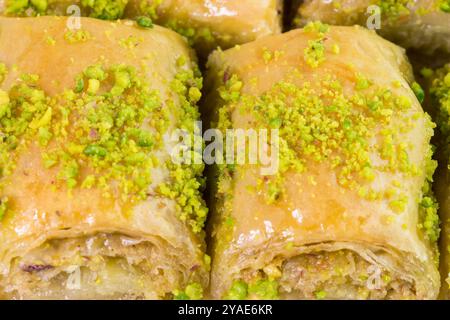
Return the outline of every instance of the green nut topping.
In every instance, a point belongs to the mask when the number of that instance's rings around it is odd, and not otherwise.
[[[174,297],[174,300],[201,300],[203,297],[203,289],[200,283],[193,283],[186,286],[186,287],[184,291],[175,290],[173,293]]]
[[[153,28],[153,23],[151,18],[145,16],[141,16],[136,19],[138,26],[145,28]]]
[[[105,71],[103,70],[101,66],[97,65],[93,66],[91,66],[87,68],[84,72],[85,77],[89,78],[90,79],[95,79],[101,81],[105,80],[107,76],[106,75]]]
[[[113,198],[122,203],[135,203],[149,197],[149,192],[174,200],[180,218],[196,232],[202,232],[207,213],[201,194],[204,183],[202,176],[204,165],[176,164],[169,159],[163,164],[153,153],[164,148],[163,138],[172,122],[175,127],[185,130],[193,137],[195,121],[200,117],[196,104],[199,99],[202,80],[198,68],[191,70],[185,58],[183,63],[176,62],[176,66],[179,71],[169,85],[176,99],[161,100],[159,91],[153,90],[145,75],[131,66],[119,64],[107,68],[100,64],[90,65],[74,79],[74,88],[49,97],[39,87],[39,76],[26,74],[7,92],[0,89],[0,126],[2,130],[0,149],[0,198],[3,183],[14,171],[18,157],[35,141],[41,148],[41,159],[44,167],[57,169],[55,188],[66,188],[69,192],[76,188],[87,189],[96,188],[101,190],[104,197]],[[151,192],[148,187],[152,184],[152,169],[156,166],[167,171],[167,179],[154,186]],[[2,204],[2,216],[6,210],[6,199]],[[176,115],[176,120],[171,120],[170,114]],[[5,67],[2,74],[8,73]]]
[[[7,209],[8,199],[6,198],[2,198],[4,199],[0,199],[0,222],[3,219],[7,211]]]
[[[80,3],[84,13],[92,17],[107,20],[115,20],[122,17],[126,6],[129,0],[81,0]],[[7,0],[5,6],[5,12],[7,15],[20,16],[55,15],[56,14],[61,14],[51,5],[56,1],[42,0]]]
[[[319,83],[321,90],[313,89],[311,83],[306,82],[301,86],[285,81],[280,81],[269,90],[260,96],[239,95],[242,83],[233,75],[220,90],[221,98],[228,102],[219,112],[219,128],[224,129],[231,127],[230,116],[235,107],[241,112],[251,114],[257,120],[255,126],[263,128],[278,128],[280,133],[280,173],[274,177],[268,177],[264,183],[267,187],[267,197],[270,202],[276,201],[282,194],[282,175],[289,170],[305,172],[310,161],[321,163],[326,162],[337,171],[337,180],[340,185],[357,191],[361,197],[374,200],[385,197],[384,190],[376,191],[367,187],[367,182],[373,181],[375,171],[390,172],[397,172],[407,175],[418,175],[417,168],[408,160],[408,151],[411,146],[405,143],[397,136],[398,128],[390,125],[397,114],[402,114],[411,108],[413,102],[407,97],[394,95],[390,90],[374,86],[368,80],[356,74],[354,95],[349,96],[344,94],[341,83],[331,76]],[[394,195],[390,195],[393,210],[402,211],[405,207],[401,190],[397,186]],[[375,136],[380,123],[385,124],[383,129],[379,132],[379,143],[374,147],[370,142]],[[376,166],[370,158],[374,151],[386,163]],[[413,123],[404,123],[405,129]],[[426,122],[430,122],[430,133],[432,125],[428,117]]]
[[[439,4],[440,11],[441,9],[443,12],[450,13],[450,0],[441,0]]]
[[[316,299],[321,300],[325,299],[327,295],[326,291],[322,290],[318,290],[320,291],[316,291],[314,294],[316,298]]]
[[[83,151],[85,155],[91,156],[104,157],[107,155],[107,150],[104,148],[97,145],[89,145],[85,147],[84,151]]]
[[[302,80],[301,71],[296,69],[260,94],[243,93],[243,82],[225,66],[223,70],[222,86],[218,89],[222,104],[218,111],[217,129],[224,131],[233,127],[232,114],[248,115],[252,122],[252,128],[256,130],[270,128],[279,130],[279,167],[276,175],[259,177],[256,186],[252,186],[270,205],[287,201],[285,176],[288,172],[308,175],[309,170],[319,164],[327,167],[333,172],[340,187],[351,190],[361,198],[368,201],[385,201],[393,214],[401,214],[410,207],[412,199],[405,194],[400,182],[395,179],[382,188],[377,187],[376,179],[381,174],[397,175],[409,179],[419,176],[426,177],[421,196],[416,200],[420,215],[419,226],[428,240],[435,244],[440,232],[437,211],[437,204],[430,187],[437,162],[432,159],[433,150],[431,144],[425,149],[424,163],[415,164],[409,157],[416,145],[404,140],[404,133],[411,132],[418,122],[425,124],[424,141],[428,141],[432,136],[435,125],[428,114],[419,109],[413,109],[414,98],[411,93],[397,94],[389,87],[380,86],[366,76],[355,72],[353,80],[354,91],[344,90],[345,85],[333,74],[324,74],[319,78],[311,80]],[[219,192],[223,197],[227,197],[227,187],[231,182],[236,169],[231,170],[229,166],[219,165]],[[308,26],[308,32],[326,32],[327,28],[318,24]],[[421,102],[424,97],[423,91],[418,84],[413,84],[412,89]],[[249,82],[247,88],[250,92],[253,84]],[[314,178],[311,176],[310,183],[315,184]],[[444,76],[441,83],[447,83]],[[266,61],[262,55],[261,62]],[[400,83],[393,86],[399,88]]]
[[[414,4],[414,0],[378,0],[378,5],[381,9],[382,14],[390,20],[396,20],[401,17],[410,14],[410,10],[409,5]]]
[[[47,0],[30,0],[30,2],[37,11],[41,13],[45,12],[47,10],[48,4]]]
[[[450,146],[450,64],[448,64],[443,67],[439,69],[434,72],[434,77],[430,91],[430,94],[433,102],[439,107],[439,111],[437,117],[437,121],[438,127],[444,137],[444,141],[442,145],[442,149],[446,152],[447,159],[450,159],[450,148],[447,146]]]
[[[278,299],[278,282],[274,280],[263,280],[261,279],[249,284],[248,289],[249,296],[250,295],[252,295],[259,299],[266,300],[273,300]]]
[[[305,26],[304,31],[307,32],[314,32],[318,34],[318,38],[316,40],[312,40],[308,41],[308,47],[304,49],[304,59],[306,63],[310,66],[314,68],[318,67],[325,59],[325,49],[324,44],[325,34],[329,31],[329,26],[320,22],[311,22]]]
[[[8,1],[7,0],[5,7],[5,13],[8,14],[22,14],[26,11],[25,10],[29,8],[30,4],[29,0],[16,0],[10,1],[12,0]]]
[[[248,286],[244,281],[240,280],[236,281],[234,281],[231,287],[225,297],[225,299],[230,300],[243,300],[247,298],[248,292]]]
[[[205,43],[214,44],[215,38],[211,31],[208,27],[198,27],[196,28],[188,26],[182,21],[174,19],[170,19],[163,25],[168,28],[169,28],[182,35],[188,40],[188,44],[192,46],[199,43]]]
[[[35,15],[39,15],[46,14],[48,6],[49,5],[48,0],[5,0],[5,13],[8,15],[29,15],[27,14]],[[32,10],[28,13],[27,10]]]
[[[425,93],[421,86],[416,82],[414,82],[411,86],[411,87],[417,98],[421,104],[424,102],[425,98]]]
[[[139,7],[140,11],[146,16],[147,16],[154,21],[158,18],[158,14],[157,11],[163,0],[155,0],[151,1],[145,0],[141,0]]]
[[[85,42],[93,37],[91,35],[88,31],[79,29],[81,30],[69,30],[64,34],[64,38],[67,42],[72,43]]]
[[[126,5],[128,4],[128,0],[81,0],[81,5],[85,8],[89,9],[89,15],[92,17],[107,20],[113,20],[121,18],[125,9]]]

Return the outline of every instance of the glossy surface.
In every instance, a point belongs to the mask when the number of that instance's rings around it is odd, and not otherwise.
[[[204,56],[209,52],[219,46],[224,49],[240,44],[252,41],[260,37],[281,32],[281,22],[282,2],[277,0],[249,0],[245,1],[233,0],[195,0],[191,1],[175,0],[165,0],[156,6],[156,15],[155,22],[164,25],[175,26],[184,33],[189,34],[188,29],[194,29],[197,34],[193,36],[195,45]],[[142,9],[142,0],[131,0],[124,17],[131,17],[146,13]],[[148,5],[154,5],[158,1],[147,0]]]
[[[348,189],[338,183],[337,169],[330,168],[329,161],[319,164],[308,160],[305,173],[289,172],[284,175],[285,196],[271,205],[264,198],[264,191],[258,191],[258,181],[262,180],[258,167],[239,166],[225,190],[221,187],[211,202],[214,206],[212,228],[214,237],[213,248],[212,295],[217,298],[223,296],[233,279],[249,270],[261,270],[275,260],[287,261],[297,255],[322,251],[333,251],[347,248],[361,255],[370,254],[375,262],[384,250],[392,260],[383,262],[388,269],[395,270],[399,268],[415,279],[419,298],[435,298],[439,285],[439,278],[436,267],[433,245],[423,239],[423,233],[417,228],[419,216],[418,198],[425,178],[423,174],[415,176],[404,176],[398,173],[376,171],[372,186],[386,188],[397,178],[408,199],[405,212],[395,214],[386,199],[372,200],[362,199],[355,190]],[[410,71],[401,49],[361,28],[331,27],[331,31],[326,33],[324,62],[314,69],[305,62],[304,52],[309,42],[314,39],[315,33],[300,30],[266,38],[228,51],[214,53],[210,58],[208,83],[212,89],[205,104],[206,112],[216,114],[226,103],[218,97],[216,89],[223,84],[223,79],[236,75],[243,84],[241,95],[261,95],[277,83],[284,80],[299,86],[307,82],[315,89],[315,80],[324,79],[331,74],[341,82],[348,94],[355,93],[355,73],[367,76],[373,84],[390,89],[396,94],[408,96],[413,102],[413,108],[392,121],[408,121],[416,111],[420,113],[411,129],[402,130],[403,139],[414,144],[408,150],[410,160],[421,168],[424,164],[424,153],[429,147],[430,129],[422,110],[407,82],[411,79]],[[249,128],[258,123],[249,113],[240,111],[241,100],[232,104],[232,128]],[[264,52],[279,52],[278,57],[271,60],[264,59]],[[333,53],[331,49],[333,44],[339,45],[339,53]],[[229,216],[233,222],[231,226],[227,221]],[[371,155],[376,158],[375,146]]]
[[[77,188],[70,190],[63,186],[56,187],[57,168],[45,169],[41,159],[41,147],[33,140],[18,156],[16,167],[12,174],[1,181],[4,185],[1,196],[9,198],[10,210],[0,222],[0,282],[7,277],[13,260],[19,260],[24,255],[52,239],[74,238],[102,233],[124,235],[138,240],[149,241],[162,252],[173,253],[170,268],[181,274],[181,283],[172,283],[173,288],[165,288],[166,292],[183,288],[191,276],[191,267],[203,265],[204,244],[201,234],[194,234],[189,226],[179,218],[180,209],[171,198],[153,194],[155,186],[150,186],[148,198],[137,203],[124,203],[113,197],[105,197],[101,188],[85,189]],[[82,30],[91,36],[86,40],[73,43],[65,39],[67,18],[45,17],[21,19],[0,18],[0,60],[10,69],[1,87],[5,91],[24,73],[40,75],[39,86],[50,96],[61,93],[66,89],[72,89],[75,84],[74,78],[90,65],[100,63],[107,67],[116,64],[128,64],[143,72],[150,81],[152,88],[158,91],[165,107],[169,108],[168,101],[179,101],[169,84],[180,70],[178,59],[184,57],[187,69],[194,68],[195,57],[182,38],[174,32],[157,26],[150,30],[138,27],[132,22],[107,22],[93,19],[81,18]],[[166,151],[159,151],[154,154],[159,160],[159,167],[154,168],[154,183],[169,178],[164,163],[169,157]],[[207,283],[205,271],[200,268],[198,278],[203,284]],[[171,131],[178,125],[177,112],[173,112]],[[126,39],[135,41],[133,46],[123,45]]]
[[[338,25],[351,25],[358,24],[373,28],[380,28],[378,31],[382,36],[407,48],[417,48],[424,52],[431,54],[436,51],[450,52],[450,13],[440,8],[442,1],[436,0],[393,1],[375,0],[339,0],[325,1],[307,0],[300,6],[295,22],[299,25],[303,25],[309,21],[321,20],[326,23]],[[374,23],[379,22],[379,27]],[[403,6],[404,2],[408,5]]]

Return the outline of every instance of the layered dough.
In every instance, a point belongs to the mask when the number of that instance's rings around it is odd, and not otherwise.
[[[172,257],[165,243],[161,243],[158,239],[148,239],[124,236],[124,234],[105,233],[97,233],[93,235],[74,238],[52,239],[35,248],[19,259],[13,260],[9,276],[5,282],[5,291],[14,293],[9,298],[70,299],[144,299],[172,298],[172,293],[160,289],[172,287],[174,283],[183,283],[182,270],[176,270],[174,266],[178,261]],[[191,266],[181,266],[182,269]]]
[[[97,1],[75,0],[45,0],[46,5],[41,8],[29,1],[27,5],[15,9],[18,5],[14,4],[15,0],[0,0],[0,7],[6,15],[73,15],[77,13],[67,8],[74,5],[80,8],[79,13],[83,16],[88,16],[110,20],[122,18],[134,19],[143,16],[151,18],[154,23],[171,28],[188,38],[189,42],[205,57],[214,49],[219,46],[225,49],[240,44],[252,41],[262,36],[279,33],[281,32],[282,8],[283,1],[279,0],[251,0],[243,1],[233,0],[229,1],[217,0],[194,0],[189,1],[179,0],[119,0]]]
[[[175,0],[131,0],[125,16],[149,15],[159,24],[165,25],[176,30],[189,38],[191,42],[203,54],[207,53],[219,46],[224,49],[240,44],[250,42],[260,37],[281,32],[282,0],[250,0],[246,1],[232,0],[225,1],[219,0],[210,1],[198,0],[191,1]]]
[[[279,129],[279,144],[275,137],[262,145],[272,152],[279,151],[279,166],[275,175],[264,173],[265,164],[228,164],[215,166],[208,175],[211,186],[211,252],[212,256],[211,293],[214,298],[351,299],[435,299],[440,285],[437,263],[438,256],[436,242],[439,236],[439,223],[436,211],[437,206],[430,185],[436,164],[431,158],[430,140],[433,126],[410,87],[413,83],[411,71],[403,50],[362,27],[332,27],[314,22],[303,29],[265,38],[224,52],[217,51],[210,56],[207,75],[208,94],[205,100],[204,112],[219,129]]]
[[[437,193],[440,206],[440,213],[443,225],[441,241],[441,270],[442,280],[441,297],[445,299],[450,299],[450,200],[450,191],[449,180],[450,182],[449,163],[450,151],[449,147],[450,143],[450,115],[449,111],[450,103],[450,64],[446,64],[441,68],[437,69],[428,79],[430,87],[431,104],[436,114],[437,123],[440,136],[438,140],[439,160],[442,165],[438,170],[436,188]]]
[[[3,15],[10,16],[33,16],[52,15],[63,16],[67,15],[74,16],[88,16],[108,20],[120,19],[123,15],[129,0],[109,0],[105,1],[91,0],[47,0],[41,1],[19,0],[0,0],[0,8]]]
[[[438,50],[450,54],[450,4],[445,0],[406,0],[402,1],[380,0],[342,0],[324,1],[306,0],[299,7],[295,24],[300,26],[305,24],[309,21],[320,21],[336,25],[351,25],[358,24],[369,27],[374,26],[374,17],[378,14],[380,24],[378,32],[383,36],[397,43],[406,48],[419,48],[422,52],[433,53]]]
[[[0,19],[0,43],[1,95],[0,130],[2,137],[0,191],[0,297],[21,299],[49,298],[104,299],[152,299],[173,298],[181,294],[186,298],[201,298],[203,288],[208,285],[208,264],[202,230],[207,210],[200,195],[203,165],[175,164],[170,155],[175,142],[170,136],[179,128],[193,136],[195,121],[199,115],[196,104],[200,97],[201,79],[194,55],[181,36],[170,30],[156,26],[150,30],[142,28],[130,21],[108,22],[82,17],[82,29],[74,31],[67,29],[67,18],[57,17]]]

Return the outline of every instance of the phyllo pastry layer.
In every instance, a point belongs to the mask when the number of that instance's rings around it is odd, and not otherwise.
[[[281,27],[283,0],[226,0],[121,0],[0,0],[0,12],[9,16],[64,15],[71,15],[78,14],[103,19],[111,20],[123,18],[135,19],[144,26],[149,27],[154,23],[170,28],[185,36],[194,47],[205,57],[214,49],[219,46],[225,49],[235,45],[253,41],[258,37],[281,32]]]
[[[130,0],[126,13],[127,18],[144,15],[150,17],[157,23],[168,27],[186,36],[193,45],[205,56],[212,50],[219,46],[224,49],[240,44],[252,41],[260,37],[281,32],[282,11],[283,1],[279,0],[248,0],[244,1],[236,0],[221,1],[217,0],[208,1],[202,0],[193,0],[189,1],[179,0]]]
[[[414,86],[410,68],[402,49],[361,27],[332,27],[319,23],[311,23],[303,29],[265,38],[223,52],[217,51],[210,56],[207,80],[208,92],[204,111],[211,117],[213,125],[221,130],[234,129],[253,130],[257,133],[265,129],[274,133],[258,147],[279,154],[278,170],[270,173],[267,161],[243,164],[229,163],[216,166],[210,174],[212,187],[211,210],[212,258],[211,293],[214,298],[349,299],[432,299],[437,296],[440,284],[436,241],[439,235],[439,221],[436,213],[437,205],[430,186],[436,163],[432,159],[431,137],[434,125],[423,110],[410,85]],[[226,148],[225,158],[236,150]]]
[[[435,108],[437,123],[439,131],[439,150],[438,154],[441,165],[438,171],[436,187],[440,208],[440,213],[443,225],[441,241],[441,258],[442,290],[442,297],[446,299],[450,299],[450,200],[450,161],[449,163],[450,155],[450,64],[447,64],[433,73],[430,79],[431,106]]]
[[[174,161],[171,153],[177,141],[173,139],[173,133],[180,130],[192,138],[199,113],[196,104],[199,99],[202,80],[193,54],[181,36],[172,31],[156,26],[152,30],[141,28],[131,21],[109,22],[87,18],[81,18],[81,29],[71,30],[67,27],[68,19],[60,17],[0,18],[0,173],[0,295],[5,298],[152,299],[180,297],[200,298],[204,287],[208,284],[208,257],[204,254],[203,226],[207,211],[201,196],[203,166]]]
[[[375,29],[384,37],[401,45],[406,48],[417,48],[430,54],[439,51],[450,53],[450,2],[446,0],[339,0],[326,1],[305,0],[298,9],[297,17],[294,22],[298,26],[304,25],[309,21],[319,20],[323,22],[338,25],[352,25],[357,24]]]

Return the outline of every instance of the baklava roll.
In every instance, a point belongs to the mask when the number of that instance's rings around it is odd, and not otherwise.
[[[209,52],[219,46],[224,49],[240,44],[252,41],[262,36],[281,33],[282,0],[230,0],[226,1],[220,0],[192,0],[188,1],[182,0],[130,0],[125,15],[126,17],[147,16],[157,23],[173,29],[187,37],[190,43],[199,51],[202,56],[206,56]]]
[[[211,293],[214,298],[351,299],[436,299],[440,285],[437,248],[439,225],[436,202],[430,187],[436,164],[432,157],[430,139],[433,134],[433,123],[424,111],[410,86],[412,82],[411,70],[402,49],[361,27],[332,27],[319,23],[312,23],[301,29],[279,35],[266,37],[240,47],[212,53],[208,62],[208,91],[204,109],[212,119],[213,126],[223,132],[229,128],[223,158],[211,173],[213,196],[211,202],[211,253],[212,257]],[[228,141],[228,136],[253,135],[259,135],[259,147],[257,159],[250,160],[255,149],[247,138],[248,149]],[[240,153],[247,160],[236,163]]]
[[[8,16],[64,15],[76,15],[87,16],[109,20],[124,18],[136,19],[143,25],[150,26],[154,23],[173,29],[187,38],[190,44],[194,46],[204,58],[213,50],[219,46],[225,49],[240,44],[252,41],[259,37],[281,32],[283,0],[231,0],[227,1],[219,0],[73,0],[0,0],[0,12]]]
[[[338,25],[351,25],[358,24],[377,29],[381,35],[407,48],[418,48],[428,53],[433,53],[438,50],[450,53],[450,0],[402,0],[398,1],[386,0],[333,0],[329,1],[315,0],[305,0],[299,8],[297,18],[293,21],[297,25],[303,25],[310,21],[319,20],[326,23]]]
[[[0,18],[0,197],[0,295],[4,298],[39,299],[121,299],[200,298],[204,287],[208,285],[209,258],[205,254],[203,226],[207,211],[201,196],[203,165],[177,159],[178,133],[191,139],[195,132],[202,81],[193,53],[181,36],[170,30],[155,26],[151,29],[141,28],[131,21],[109,22],[82,17],[82,30],[69,30],[66,26],[68,19],[61,17],[39,17],[35,18]]]
[[[450,206],[450,150],[450,63],[434,72],[432,78],[430,90],[432,107],[436,108],[437,122],[440,134],[439,159],[443,165],[439,167],[436,190],[440,206],[440,213],[443,226],[441,241],[441,254],[442,288],[441,292],[444,299],[450,299]]]
[[[87,16],[107,20],[113,20],[121,18],[123,16],[125,8],[129,1],[130,0],[0,0],[0,11],[3,15],[10,16],[29,16],[27,17],[45,15],[72,15]]]

